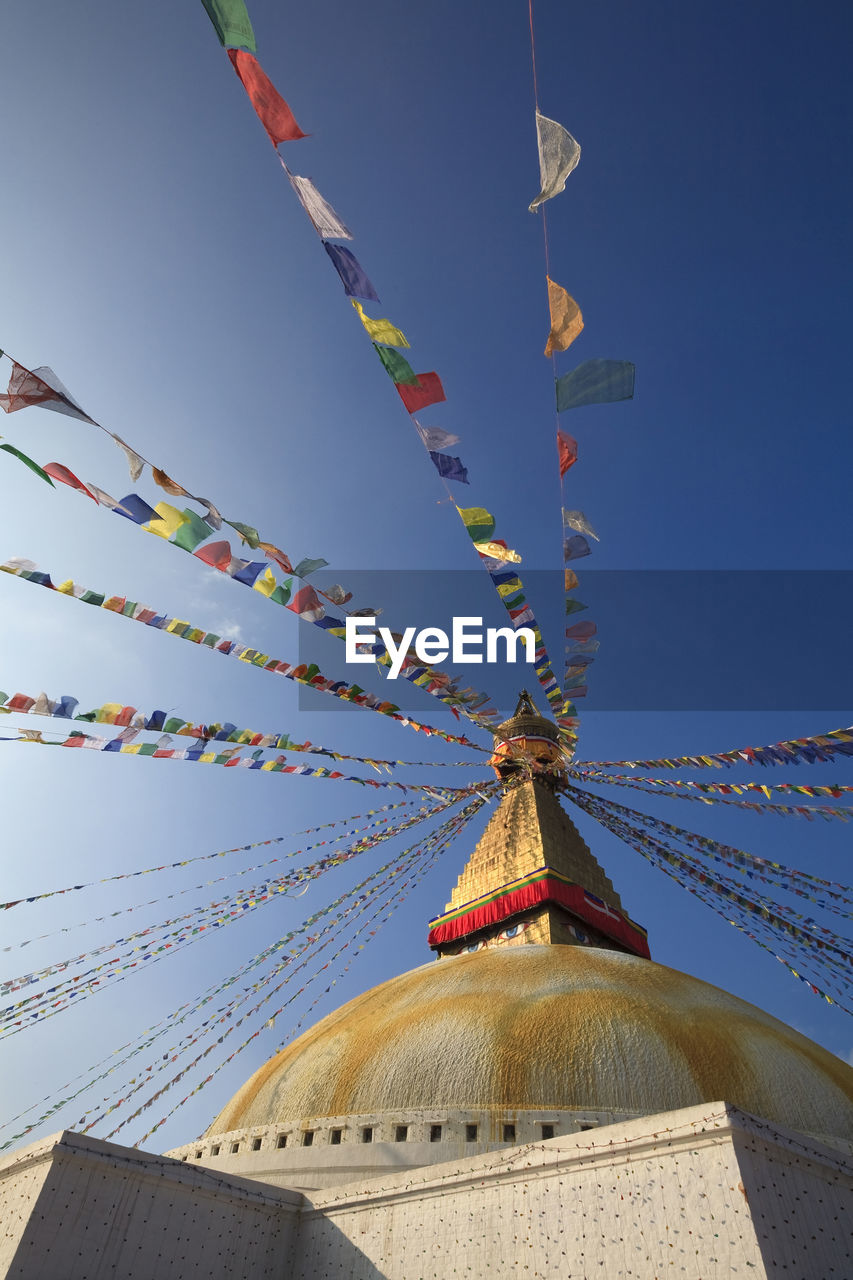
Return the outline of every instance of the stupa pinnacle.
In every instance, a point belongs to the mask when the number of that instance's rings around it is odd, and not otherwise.
[[[505,780],[508,789],[462,872],[443,913],[430,922],[429,944],[441,957],[507,943],[578,945],[625,951],[649,958],[645,931],[625,914],[619,895],[557,799],[556,790],[564,775],[556,726],[540,714],[528,692],[523,689],[513,716],[498,726],[492,764],[499,778]]]

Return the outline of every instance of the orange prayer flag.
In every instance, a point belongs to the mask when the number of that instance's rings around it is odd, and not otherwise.
[[[544,353],[548,357],[555,351],[565,351],[578,336],[584,327],[582,315],[579,306],[566,290],[546,276],[551,322],[551,327]]]
[[[157,485],[172,496],[181,496],[192,497],[180,484],[175,481],[159,468],[152,466],[152,474]]]

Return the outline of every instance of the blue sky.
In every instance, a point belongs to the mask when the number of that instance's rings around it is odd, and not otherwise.
[[[625,570],[846,570],[849,560],[849,114],[845,50],[851,19],[838,5],[691,5],[605,1],[580,8],[541,2],[536,11],[540,105],[581,141],[582,163],[548,213],[553,275],[581,304],[587,327],[558,368],[595,356],[636,362],[636,400],[566,415],[581,448],[566,494],[602,535],[590,567]],[[30,367],[49,363],[91,414],[181,481],[298,557],[324,556],[336,571],[474,569],[468,542],[198,3],[125,6],[11,0],[4,17],[10,57],[0,87],[4,129],[4,348]],[[560,568],[560,527],[541,221],[526,210],[538,187],[526,6],[436,3],[404,11],[386,1],[301,8],[257,0],[250,5],[261,62],[311,136],[285,150],[290,168],[311,178],[342,215],[388,316],[408,334],[415,370],[439,370],[449,399],[422,418],[459,434],[473,502],[488,507],[529,570]],[[375,794],[353,785],[7,745],[3,751],[6,898],[297,830],[371,807]],[[292,686],[4,576],[0,582],[0,688],[75,694],[86,707],[113,700],[318,740],[341,750],[419,760],[460,756],[357,709],[302,711]],[[288,658],[309,643],[295,619],[69,491],[53,492],[4,454],[0,557],[27,556],[54,575],[135,599]],[[385,859],[378,852],[257,925],[253,937],[208,941],[4,1046],[6,1091],[35,1102],[271,938]],[[848,1057],[850,1024],[709,912],[584,818],[579,825],[650,938],[654,957],[738,993]],[[790,585],[790,629],[814,633],[813,653],[779,682],[777,711],[597,712],[594,675],[629,645],[632,619],[603,641],[584,712],[580,755],[595,759],[711,752],[850,724],[850,706],[809,708],[810,670],[822,667],[821,635],[799,575]],[[848,879],[846,829],[659,801],[654,810],[671,820],[831,879]],[[425,921],[442,908],[477,831],[470,829],[317,1011],[427,958]],[[33,408],[0,423],[4,438],[42,462],[57,460],[118,497],[132,489],[121,453],[95,429]],[[5,922],[15,942],[156,894],[112,891],[9,912]],[[194,1135],[276,1043],[262,1038],[157,1135],[162,1148]],[[8,956],[22,969],[118,935],[95,927]],[[730,618],[729,644],[747,654],[774,643],[757,621]],[[559,654],[560,599],[535,600],[552,653]],[[689,652],[668,655],[659,684],[691,672]],[[808,771],[810,782],[850,776],[843,767]],[[453,727],[425,695],[421,718]],[[430,770],[457,783],[476,771]],[[153,501],[162,497],[147,478],[137,488]]]

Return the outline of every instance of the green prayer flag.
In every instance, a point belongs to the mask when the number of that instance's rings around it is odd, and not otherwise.
[[[80,598],[82,602],[99,607],[103,604],[106,596],[102,593],[98,593],[93,591],[87,590]]]
[[[0,448],[16,457],[25,464],[28,468],[54,488],[53,482],[49,475],[33,460],[13,446],[9,444],[2,444]]]
[[[286,582],[278,585],[271,594],[269,599],[284,606],[288,605],[291,595],[291,579]]]
[[[251,22],[243,0],[201,0],[223,46],[229,46],[245,48],[256,54],[257,50],[255,38]]]
[[[314,558],[306,557],[297,564],[293,571],[297,577],[304,578],[322,568],[327,567],[328,562],[321,558]]]
[[[138,752],[135,753],[142,756],[153,756],[158,749],[156,743],[144,743],[140,745]]]
[[[582,406],[615,402],[632,398],[634,393],[635,366],[632,362],[594,359],[585,362],[556,380],[557,411],[561,412]]]
[[[384,367],[396,385],[419,385],[418,377],[405,357],[396,350],[390,347],[386,347],[373,343],[374,348]]]
[[[185,509],[182,513],[186,520],[181,524],[171,542],[175,545],[188,552],[193,552],[198,545],[211,535],[214,530],[197,513],[189,509]]]
[[[463,509],[456,507],[472,540],[476,542],[491,540],[495,530],[495,519],[487,510],[477,507]]]
[[[585,610],[588,606],[577,600],[567,598],[565,611],[566,615]]]
[[[224,522],[237,531],[245,541],[250,548],[255,549],[259,546],[260,539],[257,529],[237,521],[233,521],[225,520]]]
[[[176,734],[188,723],[184,720],[176,717],[170,717],[166,722],[163,728],[163,732],[170,734]]]

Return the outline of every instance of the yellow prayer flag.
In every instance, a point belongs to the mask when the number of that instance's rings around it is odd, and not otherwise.
[[[167,540],[174,535],[181,526],[187,522],[188,518],[185,514],[169,504],[161,501],[153,508],[159,518],[142,525],[143,530]]]
[[[402,331],[386,319],[375,320],[368,317],[359,301],[353,298],[352,302],[366,331],[374,342],[395,347],[408,348],[410,345]]]
[[[548,357],[556,351],[565,351],[578,336],[584,327],[582,315],[578,305],[566,290],[546,276],[551,323],[551,327],[544,353]]]
[[[73,580],[69,579],[57,586],[56,589],[59,593],[73,595],[74,587]]]
[[[123,704],[114,703],[103,704],[97,711],[95,718],[95,723],[101,723],[114,724],[117,717],[123,708]]]
[[[257,578],[253,585],[253,589],[268,597],[270,596],[277,586],[277,581],[270,568],[266,567],[263,574]]]
[[[510,563],[522,563],[522,558],[516,551],[503,547],[501,544],[489,541],[474,543],[475,548],[480,554],[489,558],[496,559]]]
[[[564,572],[564,590],[568,592],[579,585],[579,580],[576,574],[573,570],[567,569]]]

